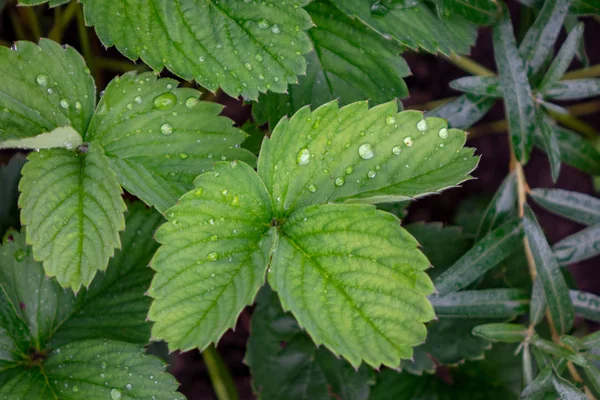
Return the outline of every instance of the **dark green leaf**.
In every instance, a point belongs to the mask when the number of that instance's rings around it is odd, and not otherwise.
[[[530,325],[535,326],[541,322],[544,317],[545,312],[547,307],[547,304],[544,292],[544,287],[541,280],[539,276],[536,276],[532,289],[531,301],[530,308]]]
[[[548,119],[543,112],[538,112],[538,129],[540,130],[544,145],[544,150],[547,154],[551,169],[551,175],[554,183],[556,183],[559,175],[561,166],[560,153],[560,149],[556,135],[553,128],[555,126]]]
[[[487,289],[483,290],[475,290],[461,291],[449,294],[445,296],[431,296],[430,299],[437,316],[447,318],[513,318],[527,312],[529,301],[527,294],[519,289]]]
[[[528,336],[528,328],[520,324],[498,323],[492,323],[490,324],[482,325],[478,326],[473,329],[473,334],[494,342],[501,342],[510,343],[523,341]]]
[[[470,0],[466,1],[462,0],[434,0],[438,7],[439,12],[441,15],[453,13],[461,15],[472,22],[481,25],[488,25],[495,21],[499,14],[498,2],[491,0]]]
[[[573,350],[549,340],[544,339],[539,337],[534,337],[531,343],[536,347],[547,354],[566,359],[578,365],[583,366],[587,366],[589,363],[587,359],[581,354]]]
[[[586,140],[576,133],[567,129],[557,126],[552,126],[557,139],[560,152],[561,161],[591,175],[600,175],[600,153]],[[545,151],[545,148],[541,134],[536,129],[536,134],[534,138],[536,146]]]
[[[600,253],[600,223],[597,223],[563,239],[554,245],[552,249],[556,258],[561,265],[565,265],[578,262],[584,260],[594,257]]]
[[[586,319],[593,321],[600,322],[600,297],[593,294],[581,291],[574,290],[570,290],[569,292],[571,300],[573,304],[576,314],[580,315]]]
[[[583,99],[600,95],[600,79],[594,78],[566,80],[550,84],[540,92],[547,98],[562,100],[574,100]]]
[[[592,392],[597,395],[600,393],[600,369],[594,364],[591,363],[583,369],[585,376],[584,382]]]
[[[581,340],[582,348],[585,349],[590,350],[593,348],[600,348],[600,331],[598,331],[585,337]]]
[[[517,192],[516,177],[515,173],[510,173],[505,179],[489,204],[481,220],[477,235],[475,240],[480,240],[491,231],[513,216],[517,202]]]
[[[600,199],[585,194],[559,189],[536,188],[528,193],[534,199],[536,203],[553,213],[582,224],[589,225],[600,223]]]
[[[525,388],[521,394],[521,397],[524,398],[533,396],[544,393],[548,391],[552,390],[552,383],[553,373],[555,369],[559,374],[563,372],[565,368],[567,363],[566,359],[562,358],[554,364],[550,363],[543,368],[539,373],[537,377]]]
[[[483,96],[495,98],[499,98],[503,97],[503,93],[498,77],[492,76],[470,76],[457,79],[450,82],[449,86],[454,89],[460,91]]]
[[[556,57],[548,69],[539,87],[541,91],[555,83],[564,75],[572,61],[573,58],[576,54],[583,35],[583,23],[579,23],[572,29]]]
[[[465,94],[426,113],[426,117],[438,117],[446,119],[450,127],[461,129],[468,129],[481,119],[489,111],[496,101],[494,98],[478,96],[469,94]]]

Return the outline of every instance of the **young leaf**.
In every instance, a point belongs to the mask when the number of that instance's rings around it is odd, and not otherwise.
[[[403,46],[383,37],[362,22],[347,15],[327,0],[317,0],[306,7],[316,26],[307,32],[315,50],[307,56],[307,75],[299,77],[299,83],[290,85],[286,94],[269,93],[260,97],[258,102],[253,105],[253,114],[256,120],[261,123],[268,122],[272,128],[284,115],[291,115],[307,104],[315,108],[332,100],[339,99],[341,105],[367,99],[374,105],[405,97],[409,94],[403,78],[410,74],[409,67],[399,54],[404,50]]]
[[[276,127],[270,139],[264,141],[259,160],[259,174],[269,190],[278,216],[288,214],[294,209],[311,204],[338,201],[373,203],[397,201],[420,197],[458,184],[470,178],[468,174],[477,166],[478,157],[473,157],[473,149],[464,148],[466,137],[464,132],[447,128],[445,121],[435,118],[424,119],[422,113],[414,111],[397,112],[396,102],[391,102],[369,109],[366,102],[358,102],[339,109],[336,102],[331,102],[312,112],[307,107],[300,110],[289,120],[283,119]]]
[[[115,248],[121,248],[118,232],[124,228],[124,217],[125,205],[121,197],[121,190],[114,174],[109,167],[109,162],[98,145],[91,143],[72,151],[61,149],[44,150],[30,153],[28,157],[29,162],[23,168],[23,177],[19,186],[21,193],[18,204],[22,210],[21,217],[23,224],[27,226],[27,242],[32,245],[35,260],[43,261],[46,273],[50,276],[56,276],[61,285],[72,287],[76,292],[83,285],[88,287],[98,270],[104,270]]]
[[[313,342],[299,326],[292,316],[283,312],[276,294],[268,288],[264,288],[257,297],[257,305],[252,315],[251,326],[251,334],[248,343],[245,361],[249,366],[253,379],[253,389],[260,399],[286,399],[293,400],[300,399],[329,400],[333,396],[350,400],[366,400],[369,395],[369,388],[374,380],[374,374],[365,364],[356,371],[345,361],[337,358],[324,348],[316,348]]]
[[[583,23],[578,23],[569,33],[569,34],[556,57],[548,69],[542,81],[539,86],[539,90],[543,90],[555,83],[564,75],[571,63],[573,58],[577,52],[580,43],[582,39],[584,26]]]
[[[519,247],[523,237],[523,227],[519,219],[513,219],[505,223],[488,234],[482,239],[450,268],[436,278],[434,282],[437,292],[441,296],[457,291],[467,286],[509,256],[515,249]]]
[[[586,140],[576,133],[567,129],[554,125],[553,130],[557,138],[560,151],[561,161],[591,175],[600,175],[600,153]],[[545,148],[541,134],[536,129],[536,134],[534,138],[536,146],[545,151]]]
[[[331,0],[335,5],[347,14],[360,20],[386,37],[390,37],[405,46],[414,49],[421,48],[432,53],[440,52],[448,55],[452,53],[468,53],[475,40],[477,32],[474,26],[461,16],[453,15],[443,19],[439,19],[435,12],[429,8],[427,4],[420,2],[413,7],[389,9],[383,15],[372,12],[370,1],[356,0]]]
[[[533,136],[535,129],[535,109],[531,89],[523,60],[519,57],[509,12],[507,8],[503,5],[503,15],[493,28],[493,39],[495,55],[501,86],[504,93],[504,104],[514,153],[518,161],[525,165],[528,160],[533,142]]]
[[[16,229],[20,228],[18,208],[17,206],[18,200],[18,184],[21,174],[21,170],[26,160],[24,156],[17,154],[11,158],[7,165],[0,166],[0,185],[3,194],[0,197],[0,236],[4,236],[5,231],[11,227]]]
[[[560,149],[556,135],[553,128],[554,124],[547,119],[550,119],[544,115],[546,114],[538,110],[538,129],[540,130],[544,145],[546,154],[547,154],[551,169],[551,175],[553,180],[556,184],[559,175],[561,166],[560,153]]]
[[[585,400],[589,398],[571,383],[567,380],[555,374],[552,379],[552,383],[556,391],[559,395],[561,400]]]
[[[558,332],[562,334],[567,332],[571,329],[573,322],[573,306],[569,297],[569,291],[559,266],[547,242],[543,232],[530,208],[526,206],[523,221],[523,225],[530,249],[534,259],[538,274],[543,286],[546,299],[552,320]]]
[[[573,304],[576,313],[580,315],[586,319],[593,321],[600,322],[600,297],[593,294],[581,291],[573,290],[569,291],[570,298]]]
[[[231,126],[232,121],[219,115],[222,109],[221,105],[198,100],[199,94],[195,89],[177,88],[178,81],[170,79],[158,79],[153,73],[128,73],[113,80],[106,89],[90,124],[86,139],[98,142],[102,146],[121,185],[130,192],[161,212],[174,205],[179,197],[193,188],[193,181],[196,176],[211,169],[216,157],[231,160],[236,159],[253,164],[256,158],[246,150],[239,147],[246,135],[241,131]]]
[[[479,336],[488,340],[509,343],[524,341],[528,334],[528,331],[526,327],[520,324],[496,323],[481,325],[474,328],[473,333],[475,336]]]
[[[449,102],[429,111],[425,115],[428,117],[439,117],[447,120],[450,127],[460,129],[468,129],[485,116],[495,103],[496,99],[489,97],[478,96],[470,94],[465,94]]]
[[[312,26],[310,18],[303,8],[309,1],[303,0],[293,2],[247,2],[236,0],[213,1],[177,0],[158,5],[150,0],[118,0],[108,3],[102,0],[83,0],[86,24],[94,26],[100,39],[105,46],[114,46],[127,57],[132,60],[140,58],[156,72],[166,68],[185,80],[194,80],[211,91],[215,91],[220,85],[227,94],[236,97],[241,94],[245,98],[256,99],[259,92],[271,91],[286,92],[288,83],[297,82],[297,75],[305,73],[306,63],[302,54],[309,52],[311,47],[305,31]],[[22,4],[32,4],[22,0]]]
[[[600,223],[597,223],[563,239],[554,245],[552,249],[556,258],[561,265],[565,265],[577,262],[594,257],[600,253]]]
[[[430,300],[438,317],[453,318],[513,318],[527,312],[529,301],[528,297],[525,292],[518,289],[487,289],[483,290],[471,290],[455,292],[444,296],[431,296]]]
[[[503,97],[503,93],[498,77],[492,76],[468,76],[454,80],[449,83],[450,87],[456,90],[473,94],[478,95],[495,98],[499,98]]]
[[[594,197],[585,194],[558,189],[537,188],[528,193],[533,199],[538,204],[554,214],[562,216],[570,220],[586,225],[596,224],[600,223],[600,200]]]
[[[95,86],[83,59],[76,50],[70,47],[62,47],[49,39],[41,39],[39,45],[29,42],[22,41],[15,43],[12,49],[0,46],[0,85],[3,89],[3,94],[0,99],[0,109],[4,110],[0,115],[0,142],[10,139],[19,139],[31,137],[48,132],[60,127],[71,127],[83,137],[93,113],[95,104]]]
[[[540,91],[546,98],[561,100],[574,100],[583,99],[600,95],[600,79],[590,78],[584,79],[566,80],[557,82],[547,86],[547,87]]]
[[[509,219],[513,214],[516,208],[517,200],[516,174],[510,173],[505,179],[489,204],[481,220],[476,237],[477,242],[480,240],[486,235],[494,229]]]

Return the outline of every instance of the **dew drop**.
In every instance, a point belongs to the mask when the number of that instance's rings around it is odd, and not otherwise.
[[[24,250],[23,249],[19,249],[15,252],[14,257],[17,262],[21,262],[25,257],[26,254]]]
[[[396,122],[396,117],[393,115],[388,115],[386,118],[386,123],[389,125],[394,125]]]
[[[42,73],[43,74],[39,74],[36,78],[37,84],[43,87],[47,86],[48,82],[48,77],[47,75]]]
[[[69,107],[69,103],[66,99],[62,99],[60,102],[60,106],[65,109],[67,109]]]
[[[308,186],[308,190],[312,193],[315,193],[317,191],[317,187],[313,184],[311,184]]]
[[[222,195],[226,195],[228,194],[228,190],[227,189],[223,189],[221,192]]]
[[[163,135],[169,135],[173,133],[173,129],[172,125],[166,123],[162,125],[160,129]]]
[[[343,186],[345,182],[345,179],[343,177],[339,177],[335,179],[335,185],[339,187]]]
[[[143,100],[141,96],[136,96],[134,99],[135,103],[140,104],[144,101]]]
[[[188,157],[189,156],[185,153],[180,153],[179,157],[181,158],[179,159],[187,159]]]
[[[230,203],[230,205],[235,206],[239,204],[239,197],[236,195],[234,195]]]
[[[402,150],[400,146],[395,146],[394,148],[393,146],[392,153],[395,155],[399,155],[402,151]]]
[[[122,397],[122,395],[121,391],[115,388],[114,388],[110,391],[111,399],[114,400],[120,400]]]
[[[101,366],[102,369],[106,369],[107,365],[107,363],[103,361],[100,366]]]
[[[248,71],[252,71],[253,69],[253,68],[252,64],[248,63],[245,63],[245,67]]]
[[[269,26],[268,20],[262,19],[258,21],[258,27],[261,29],[267,29]]]
[[[348,174],[349,175],[350,174],[354,171],[354,167],[352,166],[348,166],[345,171],[347,175]]]
[[[82,106],[81,102],[77,101],[75,104],[75,106],[76,110],[80,111],[82,110]]]
[[[271,31],[275,34],[279,34],[281,32],[279,27],[276,23],[271,29]]]
[[[73,386],[72,391],[76,393],[80,390],[79,389],[78,386]]]
[[[373,158],[374,154],[373,148],[372,148],[371,144],[368,143],[364,143],[359,147],[358,152],[360,157],[364,159],[369,159]]]
[[[368,178],[372,179],[376,177],[377,173],[375,170],[369,170],[367,175],[368,177]]]
[[[422,119],[417,124],[417,128],[418,130],[423,132],[427,130],[427,124],[426,120]]]
[[[310,155],[311,157],[310,151],[306,148],[302,148],[297,155],[297,160],[296,160],[298,165],[307,165],[310,161]]]
[[[216,261],[218,257],[217,253],[215,252],[211,252],[206,256],[206,260],[210,262]]]
[[[172,108],[176,105],[177,101],[177,97],[172,93],[170,92],[166,92],[156,97],[153,102],[155,108],[159,109],[160,110],[168,110]]]
[[[131,391],[133,389],[133,385],[130,383],[129,382],[126,386],[127,390]]]
[[[441,139],[446,139],[448,136],[448,130],[445,128],[443,128],[439,130],[438,134]]]
[[[411,147],[414,143],[413,139],[411,139],[413,138],[409,136],[404,139],[404,143],[407,147]]]
[[[190,109],[194,108],[199,105],[199,101],[198,99],[194,97],[191,97],[187,99],[185,104],[188,109]]]

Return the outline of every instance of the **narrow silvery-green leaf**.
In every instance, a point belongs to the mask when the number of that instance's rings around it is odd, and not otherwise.
[[[537,98],[537,101],[542,108],[543,109],[551,112],[554,113],[562,115],[568,115],[570,114],[569,110],[556,104],[549,102],[546,101],[540,98]]]
[[[557,138],[560,151],[561,161],[586,173],[593,175],[600,175],[600,153],[593,145],[576,133],[567,129],[554,125],[553,130]],[[544,141],[540,133],[536,129],[536,133],[534,138],[536,146],[545,151]]]
[[[519,219],[515,219],[506,222],[485,236],[470,250],[451,267],[435,279],[434,284],[439,295],[442,296],[456,291],[467,286],[510,255],[522,243],[523,233],[523,227]]]
[[[11,139],[0,142],[0,149],[14,148],[21,149],[37,149],[35,150],[54,148],[59,148],[74,149],[83,143],[81,135],[70,126],[63,127],[59,127],[50,132],[44,133],[31,137],[26,137],[19,139]]]
[[[559,100],[576,100],[583,99],[600,95],[600,79],[594,78],[585,78],[587,79],[564,80],[551,84],[544,88],[541,92],[544,97]]]
[[[529,194],[536,203],[553,213],[559,215],[576,222],[586,225],[591,225],[600,223],[600,199],[581,193],[558,189],[537,188],[530,191]]]
[[[576,54],[577,59],[581,62],[583,67],[587,69],[590,65],[590,61],[586,49],[586,43],[583,37],[579,42],[577,47]],[[577,27],[580,22],[580,20],[576,15],[570,14],[565,18],[564,27],[567,33],[569,33]],[[571,7],[570,11],[573,11],[573,7]]]
[[[594,257],[600,253],[600,223],[597,223],[563,239],[554,245],[552,249],[556,258],[561,265],[566,265],[588,259]]]
[[[578,365],[585,366],[589,364],[589,363],[583,355],[573,350],[555,342],[548,340],[535,336],[531,341],[532,344],[539,349],[549,355],[555,356],[561,358],[565,358],[570,361],[572,361]]]
[[[573,290],[569,290],[570,297],[572,302],[576,313],[580,315],[586,319],[593,321],[600,322],[600,297],[593,294],[581,291]]]
[[[553,46],[560,32],[564,20],[568,13],[571,0],[546,0],[540,12],[535,21],[528,31],[520,45],[518,54],[525,62],[527,69],[527,74],[530,76],[537,74],[542,67],[549,54],[553,53]]]
[[[450,127],[461,129],[468,129],[485,116],[495,103],[496,99],[489,97],[478,96],[470,94],[465,94],[455,99],[432,110],[428,111],[425,115],[429,117],[438,117],[446,119]]]
[[[582,392],[578,389],[571,383],[567,380],[555,374],[552,378],[552,383],[556,391],[559,395],[561,400],[585,400],[589,398]]]
[[[533,380],[533,362],[530,345],[525,344],[522,349],[522,358],[523,374],[524,384],[531,384]]]
[[[483,216],[476,236],[476,240],[480,240],[491,231],[503,223],[510,218],[516,209],[517,201],[517,194],[516,173],[510,173],[505,179],[490,202]]]
[[[454,89],[460,91],[483,96],[495,98],[499,98],[503,97],[503,93],[498,77],[493,76],[470,76],[457,79],[450,82],[449,86]]]
[[[539,111],[537,119],[538,123],[538,129],[540,130],[544,145],[546,154],[547,154],[550,165],[552,180],[556,183],[559,175],[561,166],[560,153],[560,149],[556,135],[553,128],[554,124],[550,121],[548,119],[543,112]]]
[[[536,276],[532,288],[531,300],[530,309],[530,325],[535,326],[541,322],[544,316],[547,306],[546,300],[544,292],[544,287],[539,276]]]
[[[573,58],[577,52],[580,43],[582,39],[584,26],[583,23],[579,23],[570,31],[568,36],[557,55],[548,69],[542,81],[539,86],[539,89],[542,90],[558,81],[565,73],[571,63]]]
[[[583,370],[585,375],[585,383],[594,395],[600,393],[600,369],[594,364],[590,363],[590,364],[586,366]]]
[[[503,15],[493,28],[493,37],[495,56],[502,89],[504,93],[504,104],[513,150],[518,161],[525,164],[528,160],[533,143],[533,136],[535,129],[535,107],[533,101],[531,89],[523,60],[519,56],[508,9],[503,5]]]
[[[483,290],[471,290],[455,292],[444,296],[431,296],[430,300],[433,306],[437,316],[448,318],[513,318],[526,312],[528,307],[529,301],[527,294],[519,289],[485,289]]]
[[[590,350],[594,348],[600,348],[600,331],[595,332],[595,333],[588,335],[582,339],[581,340],[582,348],[585,349]]]
[[[552,383],[553,373],[555,369],[559,374],[563,372],[566,366],[566,359],[563,358],[556,362],[556,364],[548,364],[541,370],[537,376],[531,383],[527,385],[521,394],[521,398],[526,398],[545,393],[553,388]]]
[[[528,329],[523,325],[519,324],[497,323],[492,323],[478,326],[473,329],[473,334],[495,342],[503,342],[508,343],[521,342],[527,337]]]
[[[542,283],[546,299],[551,317],[558,332],[562,334],[567,332],[571,329],[573,322],[573,306],[569,297],[569,292],[564,277],[540,226],[532,210],[527,206],[525,206],[525,214],[523,220],[523,225],[530,249],[534,259],[538,275]]]

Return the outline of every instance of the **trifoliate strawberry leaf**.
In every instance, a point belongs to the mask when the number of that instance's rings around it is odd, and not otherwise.
[[[345,361],[337,358],[324,348],[317,348],[306,333],[302,331],[292,316],[283,312],[276,294],[266,286],[257,297],[257,305],[251,319],[251,334],[248,344],[245,360],[250,367],[253,379],[253,389],[260,399],[278,399],[283,398],[291,400],[305,399],[318,400],[329,400],[336,397],[348,400],[367,400],[369,393],[369,386],[374,383],[374,372],[364,365],[356,371]]]
[[[222,162],[217,163],[214,171],[199,176],[195,182],[196,188],[182,197],[177,205],[166,212],[169,222],[160,228],[156,235],[156,240],[163,245],[156,254],[151,265],[157,272],[148,293],[155,299],[148,315],[154,321],[153,338],[167,340],[170,348],[188,350],[196,347],[203,349],[212,342],[216,342],[227,329],[233,327],[239,314],[246,305],[251,304],[260,287],[264,284],[273,232],[270,228],[272,211],[269,196],[258,176],[248,164],[235,162],[230,163]]]
[[[462,130],[448,129],[445,120],[434,118],[424,118],[422,113],[414,111],[397,112],[397,106],[394,101],[369,109],[366,102],[357,102],[340,109],[336,102],[331,102],[311,112],[308,106],[297,112],[291,119],[282,119],[269,139],[264,141],[259,160],[259,173],[269,190],[278,215],[288,214],[294,209],[311,204],[337,201],[375,203],[405,200],[427,195],[458,184],[470,178],[469,174],[477,165],[478,157],[473,157],[473,149],[464,148],[466,136]]]
[[[27,227],[27,242],[32,245],[35,259],[44,262],[46,273],[50,276],[56,276],[61,285],[77,290],[83,285],[88,286],[98,270],[104,270],[115,249],[120,247],[118,232],[124,228],[123,214],[125,205],[121,197],[121,190],[114,174],[109,167],[109,162],[98,145],[91,143],[80,147],[77,151],[54,149],[31,153],[28,158],[29,162],[23,167],[23,176],[19,188],[21,192],[19,204],[22,210],[21,216],[23,224]]]
[[[51,40],[41,39],[39,45],[29,42],[22,41],[15,43],[12,49],[0,46],[0,84],[2,91],[0,98],[0,142],[10,139],[18,139],[31,137],[48,132],[60,127],[71,127],[83,137],[92,116],[95,104],[95,86],[82,58],[77,51],[69,47],[64,48]]]
[[[306,7],[316,26],[307,32],[315,50],[307,56],[307,75],[299,77],[299,83],[290,85],[287,94],[270,93],[260,96],[259,100],[252,108],[256,120],[262,123],[267,122],[273,127],[285,115],[290,116],[305,105],[310,105],[314,108],[332,100],[338,99],[342,105],[362,100],[368,100],[374,105],[408,96],[408,90],[403,78],[410,74],[409,67],[399,54],[404,50],[402,46],[383,37],[360,21],[347,15],[328,0],[318,0]]]
[[[120,183],[124,188],[161,212],[174,205],[178,198],[193,187],[193,181],[196,176],[211,169],[216,160],[236,159],[254,163],[256,158],[246,150],[239,148],[246,135],[232,126],[232,121],[219,115],[222,105],[197,100],[200,92],[187,88],[176,88],[178,83],[171,79],[157,79],[153,73],[128,73],[114,79],[106,89],[90,124],[86,139],[100,143]]]
[[[154,70],[160,71],[165,67],[185,80],[195,80],[201,85],[214,92],[220,85],[225,92],[234,97],[241,95],[246,98],[256,99],[259,93],[268,91],[285,92],[289,83],[297,82],[297,76],[306,72],[306,62],[302,54],[309,52],[311,48],[306,32],[312,25],[310,18],[303,8],[308,0],[285,1],[193,0],[177,0],[159,4],[152,0],[119,0],[108,2],[101,0],[82,0],[86,23],[94,27],[104,46],[114,46],[127,57],[133,60],[140,58]],[[22,5],[32,2],[21,1]]]

